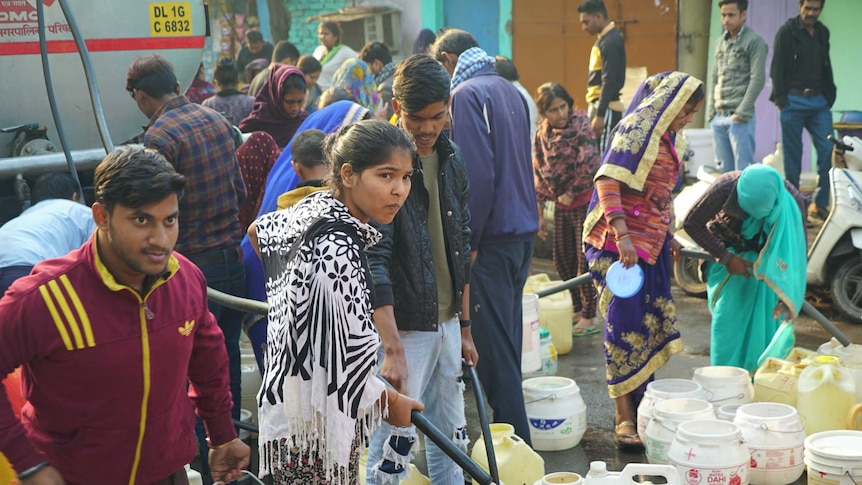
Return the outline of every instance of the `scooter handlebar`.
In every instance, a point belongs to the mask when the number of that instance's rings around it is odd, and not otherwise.
[[[834,146],[838,149],[845,152],[850,152],[854,151],[854,147],[843,143],[841,140],[837,139],[831,134],[827,136],[828,140],[833,143]]]

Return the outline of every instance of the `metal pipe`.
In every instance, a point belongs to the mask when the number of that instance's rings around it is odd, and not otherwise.
[[[92,64],[86,44],[81,35],[79,27],[69,6],[67,0],[59,0],[61,8],[68,23],[78,50],[83,66],[90,95],[91,102],[96,120],[99,132],[106,154],[111,152],[114,148],[105,119],[96,78],[93,72]]]
[[[67,163],[63,153],[51,153],[42,155],[19,157],[0,158],[0,179],[13,178],[19,174],[26,177],[66,169]],[[105,157],[104,149],[87,149],[85,150],[75,150],[70,152],[78,170],[93,170]]]
[[[490,475],[494,482],[500,483],[498,467],[497,466],[493,438],[490,431],[488,415],[485,406],[485,399],[483,389],[476,370],[474,366],[467,365],[470,377],[473,382],[473,387],[477,403],[477,407],[486,453],[488,460]]]
[[[40,56],[43,69],[43,77],[46,85],[46,89],[49,103],[52,113],[60,143],[63,150],[68,169],[78,188],[78,192],[80,197],[79,201],[85,204],[84,195],[74,162],[69,151],[58,108],[52,80],[50,70],[45,33],[46,28],[45,23],[43,2],[36,2],[37,10],[37,21],[39,33]]]
[[[844,346],[848,346],[852,343],[850,339],[827,318],[808,302],[803,300],[801,311],[813,319],[823,327],[828,332],[833,336]],[[704,251],[683,248],[680,252],[682,256],[708,260],[716,260],[712,255]]]

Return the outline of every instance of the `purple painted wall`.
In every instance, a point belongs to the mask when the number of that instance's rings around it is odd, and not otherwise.
[[[768,99],[772,89],[772,83],[769,75],[773,52],[773,46],[775,33],[787,20],[799,14],[799,7],[798,0],[775,0],[768,2],[750,2],[747,23],[765,39],[769,47],[767,62],[767,82],[755,105],[758,116],[756,132],[757,147],[755,159],[760,160],[774,150],[775,146],[781,139],[781,132],[778,108]],[[802,170],[810,170],[811,152],[811,144],[808,134],[804,131],[804,150],[802,160]]]
[[[768,154],[773,152],[777,143],[781,141],[781,132],[778,108],[768,100],[772,89],[772,83],[770,77],[770,67],[772,59],[774,38],[777,31],[787,20],[799,14],[799,5],[798,0],[770,0],[766,2],[749,2],[746,25],[761,35],[767,43],[769,47],[766,69],[767,76],[765,85],[757,100],[755,107],[757,120],[756,133],[756,147],[754,159],[760,161]],[[713,19],[710,38],[714,41],[723,31],[720,22],[720,14],[716,1],[713,10]],[[811,163],[810,148],[811,144],[806,131],[803,133],[804,149],[802,164],[803,170],[809,170]],[[710,50],[710,77],[713,69],[714,49],[711,43]]]

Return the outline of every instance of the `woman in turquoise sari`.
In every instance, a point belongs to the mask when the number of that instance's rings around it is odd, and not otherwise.
[[[257,217],[275,211],[277,207],[277,200],[280,195],[293,189],[300,181],[292,166],[291,148],[293,140],[291,140],[273,165],[268,175],[259,211]],[[331,134],[340,127],[355,123],[367,117],[368,109],[356,103],[348,101],[339,101],[309,115],[298,128],[296,133],[311,129],[318,129]],[[262,265],[246,235],[241,244],[246,274],[246,297],[260,301],[266,301],[266,292]],[[243,325],[252,343],[259,369],[263,369],[262,356],[262,349],[266,342],[266,317],[262,315],[248,314],[244,320]]]
[[[757,368],[759,359],[773,338],[782,320],[793,320],[801,311],[806,285],[805,202],[799,192],[774,169],[763,164],[754,164],[742,171],[731,172],[718,178],[698,201],[686,217],[684,227],[691,238],[716,258],[719,263],[710,263],[707,270],[707,287],[709,306],[712,313],[711,344],[711,365],[743,367],[751,372]]]

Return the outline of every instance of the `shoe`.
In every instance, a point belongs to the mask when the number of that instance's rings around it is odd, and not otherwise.
[[[603,330],[600,328],[595,326],[585,327],[579,327],[575,324],[572,329],[572,336],[577,338],[596,334],[601,332]]]
[[[632,451],[636,452],[643,451],[644,447],[642,442],[637,433],[637,427],[633,421],[627,420],[620,423],[615,426],[615,441],[618,449],[625,451]],[[625,431],[634,431],[634,433],[630,432]]]

